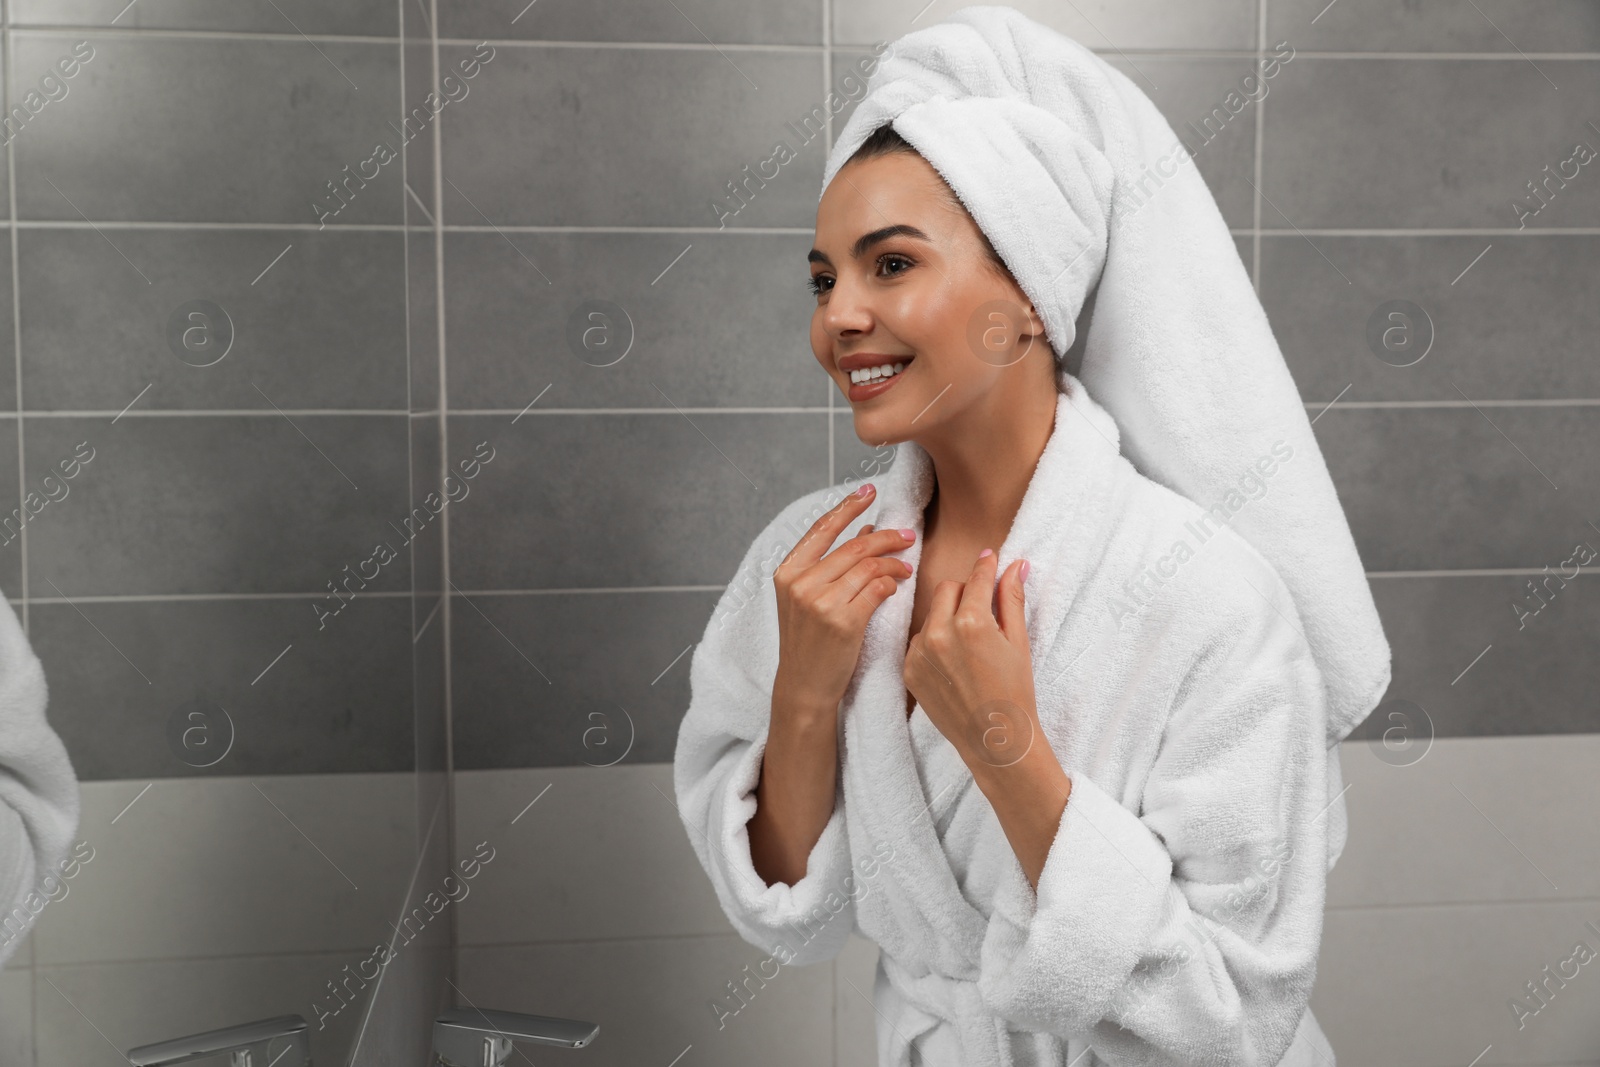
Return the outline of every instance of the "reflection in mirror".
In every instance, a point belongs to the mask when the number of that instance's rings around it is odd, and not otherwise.
[[[125,1064],[129,1049],[265,1019],[300,1016],[316,1063],[427,1063],[433,1016],[451,1004],[452,889],[478,857],[455,839],[448,799],[443,604],[445,499],[460,496],[494,446],[446,436],[440,410],[436,132],[436,15],[423,5],[133,5],[21,1],[6,5],[11,241],[5,304],[17,373],[5,375],[7,510],[0,579],[20,625],[4,654],[0,886],[16,883],[6,969],[0,976],[0,1063]],[[480,60],[468,44],[438,61]]]

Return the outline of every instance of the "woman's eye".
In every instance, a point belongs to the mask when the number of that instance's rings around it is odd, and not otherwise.
[[[911,261],[905,257],[897,254],[885,254],[879,261],[880,266],[893,262],[904,263],[908,268],[911,264]],[[904,271],[894,271],[893,273],[903,273]]]
[[[912,261],[903,255],[895,254],[886,254],[878,259],[880,270],[890,264],[902,264],[901,269],[889,271],[885,276],[892,277],[904,272],[906,268],[914,265]],[[832,289],[832,280],[824,275],[817,275],[809,278],[806,284],[813,295],[820,295]]]

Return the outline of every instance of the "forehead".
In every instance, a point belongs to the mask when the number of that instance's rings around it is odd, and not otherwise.
[[[950,192],[936,172],[920,155],[899,152],[867,160],[854,162],[842,167],[824,192],[817,211],[814,249],[832,261],[865,253],[861,239],[892,227],[900,236],[930,240],[951,233],[953,215]]]

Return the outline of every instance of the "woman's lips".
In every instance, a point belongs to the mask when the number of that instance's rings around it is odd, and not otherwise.
[[[895,383],[909,371],[912,362],[908,360],[902,370],[876,382],[860,384],[850,383],[846,397],[853,403],[868,400],[876,397],[893,387]]]

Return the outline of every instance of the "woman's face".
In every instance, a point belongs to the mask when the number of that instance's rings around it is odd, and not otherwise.
[[[858,439],[874,445],[930,436],[968,409],[1010,410],[1026,390],[1055,392],[1053,361],[1041,321],[1016,283],[990,266],[981,232],[968,214],[956,204],[938,173],[918,154],[899,152],[844,165],[827,188],[818,207],[815,244],[810,256],[811,284],[817,295],[810,335],[814,355],[852,406]],[[852,367],[900,363],[905,366],[877,384],[852,384]]]

